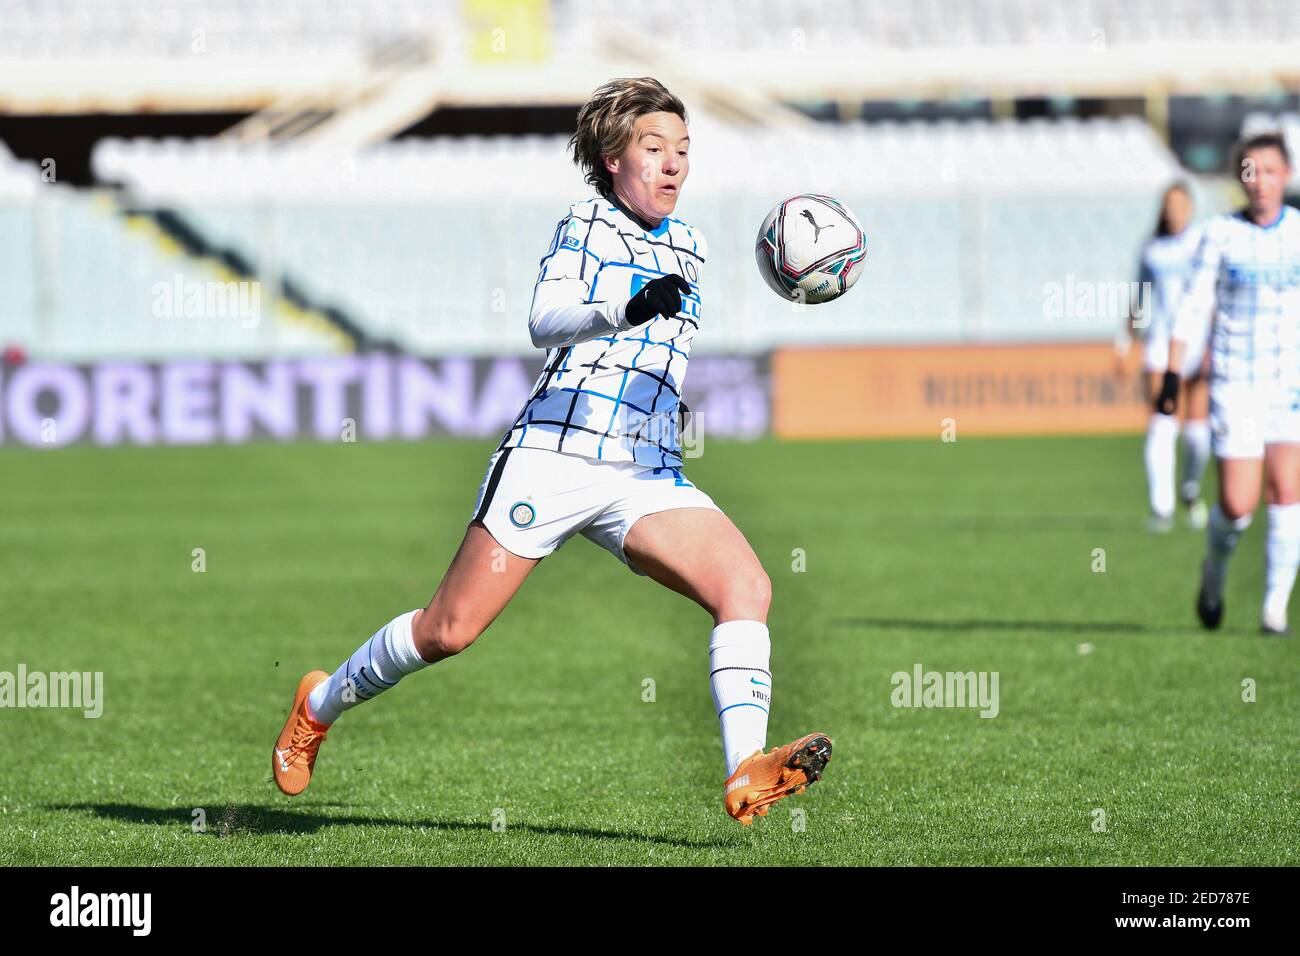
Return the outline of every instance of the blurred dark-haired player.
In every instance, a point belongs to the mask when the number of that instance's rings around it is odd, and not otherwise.
[[[1176,475],[1177,446],[1180,433],[1178,418],[1155,410],[1150,416],[1144,448],[1151,530],[1161,532],[1173,528],[1176,500],[1185,505],[1190,526],[1204,529],[1209,511],[1200,496],[1201,482],[1210,454],[1209,399],[1207,381],[1208,359],[1204,333],[1190,337],[1183,364],[1178,370],[1181,383],[1183,465],[1180,481]],[[1122,358],[1135,334],[1144,332],[1143,367],[1151,400],[1158,396],[1168,364],[1173,322],[1194,254],[1200,242],[1200,229],[1192,223],[1194,207],[1187,185],[1177,182],[1165,190],[1155,234],[1143,245],[1139,266],[1140,293],[1119,345]]]
[[[1300,212],[1283,203],[1292,163],[1282,136],[1268,133],[1242,142],[1237,152],[1241,180],[1248,200],[1246,209],[1208,221],[1176,316],[1169,363],[1156,407],[1168,415],[1176,408],[1181,369],[1191,341],[1203,333],[1205,315],[1212,313],[1210,396],[1213,450],[1218,463],[1220,499],[1211,512],[1197,604],[1198,615],[1206,628],[1219,628],[1223,614],[1223,594],[1229,560],[1259,501],[1262,478],[1266,486],[1268,507],[1267,582],[1261,612],[1262,630],[1272,634],[1288,634],[1287,609],[1300,560]]]

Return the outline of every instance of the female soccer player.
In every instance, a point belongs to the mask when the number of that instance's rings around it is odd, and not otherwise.
[[[274,779],[285,794],[299,794],[308,785],[321,742],[340,713],[391,688],[401,677],[462,652],[486,630],[540,560],[579,532],[641,574],[697,602],[714,617],[709,653],[711,691],[720,721],[726,768],[724,807],[745,826],[779,800],[818,780],[831,754],[831,738],[816,732],[763,754],[772,689],[767,625],[771,582],[744,536],[707,495],[685,478],[677,427],[679,400],[690,349],[701,315],[698,281],[708,248],[699,230],[672,216],[690,167],[684,104],[653,78],[614,80],[599,88],[581,109],[570,148],[596,195],[573,205],[557,226],[541,263],[528,323],[533,343],[548,352],[533,393],[492,455],[464,539],[429,604],[389,621],[332,674],[314,670],[303,677],[273,753]]]
[[[1180,370],[1195,339],[1204,336],[1204,316],[1214,313],[1211,331],[1210,413],[1220,489],[1219,500],[1210,515],[1197,612],[1206,629],[1220,627],[1228,561],[1259,502],[1261,478],[1266,482],[1268,507],[1267,578],[1260,622],[1265,633],[1287,635],[1287,606],[1300,561],[1300,213],[1284,204],[1285,188],[1291,174],[1290,159],[1282,136],[1268,133],[1242,142],[1236,156],[1248,202],[1246,210],[1213,218],[1205,228],[1175,320],[1169,360],[1156,408],[1169,415],[1176,409]]]
[[[1200,229],[1191,225],[1193,205],[1188,187],[1178,182],[1165,190],[1155,234],[1142,248],[1139,270],[1140,297],[1120,344],[1121,358],[1131,344],[1131,335],[1146,325],[1143,362],[1150,400],[1158,396],[1168,364],[1173,321],[1190,263],[1200,240]],[[1208,359],[1202,334],[1189,341],[1183,365],[1178,369],[1182,384],[1181,404],[1184,413],[1181,434],[1184,454],[1181,481],[1177,482],[1177,497],[1186,507],[1191,527],[1205,528],[1208,509],[1200,497],[1201,480],[1210,455],[1209,401],[1206,375]],[[1176,492],[1176,447],[1180,431],[1177,418],[1156,411],[1150,417],[1144,449],[1152,531],[1163,532],[1173,528]]]

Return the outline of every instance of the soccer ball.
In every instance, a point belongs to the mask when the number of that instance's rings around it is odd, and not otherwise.
[[[867,250],[866,236],[855,216],[839,201],[820,194],[800,194],[782,201],[767,215],[758,233],[756,255],[759,270],[769,287],[785,298],[810,304],[823,303],[839,297],[852,287],[862,272]]]

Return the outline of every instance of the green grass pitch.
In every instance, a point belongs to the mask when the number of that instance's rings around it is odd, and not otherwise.
[[[299,675],[314,666],[330,670],[387,619],[426,602],[460,539],[491,445],[479,441],[0,453],[0,670],[104,672],[104,715],[95,721],[68,710],[0,709],[0,864],[1290,864],[1300,864],[1296,748],[1300,735],[1300,646],[1256,633],[1262,574],[1263,514],[1244,539],[1232,572],[1224,631],[1200,633],[1191,610],[1201,534],[1147,535],[1138,438],[1121,438],[711,444],[687,471],[744,529],[774,579],[772,744],[818,729],[835,737],[834,757],[822,782],[744,830],[723,813],[721,751],[707,683],[708,616],[578,537],[539,567],[515,601],[476,646],[343,717],[323,747],[312,787],[299,799],[283,798],[270,782],[269,753]],[[895,709],[890,677],[919,663],[927,670],[999,672],[1001,713],[989,720],[970,709]],[[192,571],[193,549],[205,549],[206,572]],[[1257,700],[1242,701],[1244,679],[1255,680]],[[655,701],[642,701],[644,679],[655,680]],[[795,549],[804,549],[807,570],[792,570]]]

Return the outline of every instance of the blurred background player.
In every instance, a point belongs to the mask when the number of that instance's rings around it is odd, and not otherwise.
[[[1206,526],[1208,509],[1200,497],[1201,480],[1210,455],[1209,403],[1207,381],[1208,359],[1203,336],[1196,336],[1189,345],[1180,373],[1183,459],[1181,477],[1176,481],[1176,448],[1180,432],[1178,418],[1155,409],[1149,419],[1143,451],[1151,513],[1148,527],[1161,533],[1173,528],[1176,497],[1186,508],[1189,525],[1200,530]],[[1199,229],[1192,224],[1194,206],[1188,185],[1179,181],[1165,190],[1154,236],[1144,244],[1140,257],[1138,293],[1120,344],[1121,362],[1134,337],[1144,336],[1143,367],[1149,396],[1154,400],[1159,393],[1168,363],[1173,321],[1192,257],[1200,240]]]
[[[1218,462],[1219,500],[1210,514],[1197,610],[1204,627],[1215,630],[1222,622],[1227,564],[1259,501],[1261,477],[1266,485],[1268,516],[1266,587],[1260,621],[1265,633],[1288,635],[1287,608],[1300,559],[1300,213],[1283,203],[1292,164],[1283,137],[1269,133],[1243,140],[1237,152],[1241,181],[1247,196],[1246,209],[1216,217],[1207,223],[1175,321],[1167,371],[1155,407],[1168,416],[1176,410],[1181,368],[1204,334],[1206,315],[1214,314],[1210,334],[1211,362],[1210,399],[1214,453]]]

